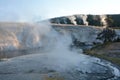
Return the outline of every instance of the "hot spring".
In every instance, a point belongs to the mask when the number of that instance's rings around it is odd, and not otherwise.
[[[119,80],[120,74],[119,70],[116,66],[109,62],[98,58],[93,57],[83,54],[83,52],[82,48],[80,49],[71,49],[70,46],[72,43],[72,35],[73,35],[78,38],[81,42],[85,42],[88,44],[95,40],[96,34],[99,30],[92,27],[84,28],[86,27],[79,27],[82,31],[77,32],[78,28],[78,27],[74,28],[73,26],[67,27],[57,27],[51,27],[49,23],[41,24],[28,24],[22,23],[24,24],[16,23],[0,23],[0,48],[1,52],[0,54],[1,58],[0,67],[0,79],[3,80]]]

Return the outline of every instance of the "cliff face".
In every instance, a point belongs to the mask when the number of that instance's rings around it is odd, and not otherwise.
[[[120,17],[120,14],[115,14],[117,15],[74,15],[70,16],[58,17],[50,19],[51,24],[52,23],[59,24],[67,24],[80,25],[84,25],[99,26],[114,27],[120,27],[120,19],[119,21]]]

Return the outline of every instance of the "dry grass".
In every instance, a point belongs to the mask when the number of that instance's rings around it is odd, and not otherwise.
[[[120,42],[115,42],[117,43],[107,43],[103,45],[99,45],[90,50],[85,51],[86,54],[89,55],[93,56],[107,60],[113,63],[118,65],[119,67],[120,65],[120,53],[118,50],[117,52],[115,51],[116,49],[119,50],[120,48]]]
[[[51,75],[45,74],[44,75],[44,80],[64,80],[64,78],[60,77],[58,73],[54,72],[56,73],[49,74]]]

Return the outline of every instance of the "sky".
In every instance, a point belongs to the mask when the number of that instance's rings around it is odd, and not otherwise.
[[[43,20],[49,18],[57,17],[62,16],[77,14],[120,14],[120,0],[0,0],[0,21],[9,21],[26,22],[33,22]]]

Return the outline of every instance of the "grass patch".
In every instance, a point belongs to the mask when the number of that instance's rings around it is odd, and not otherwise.
[[[103,44],[97,44],[90,50],[93,50],[98,49],[96,50],[102,49],[110,45],[112,42],[106,42]]]
[[[45,73],[44,78],[43,80],[64,80],[64,78],[59,75],[60,74],[55,72],[50,74],[46,74]]]
[[[65,80],[63,78],[51,77],[53,78],[48,77],[44,79],[47,80]]]
[[[119,66],[120,66],[120,58],[119,55],[120,57],[120,52],[114,52],[115,51],[114,49],[117,49],[115,48],[119,49],[119,46],[118,46],[120,43],[120,42],[107,42],[103,44],[95,44],[97,45],[92,48],[92,49],[84,51],[85,54],[96,57],[107,60]],[[113,52],[112,52],[108,52],[112,50],[113,48],[113,51]]]
[[[89,55],[103,59],[104,59],[113,63],[119,66],[120,66],[120,58],[115,57],[111,57],[107,55],[109,54],[105,54],[103,51],[103,53],[99,53],[99,51],[95,50],[89,50],[85,51],[85,54]]]

